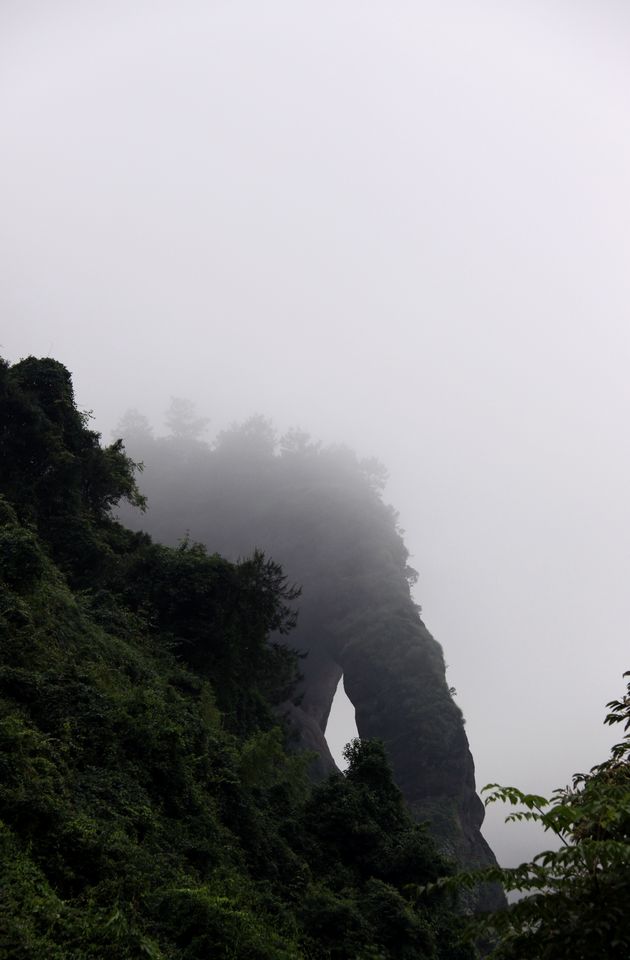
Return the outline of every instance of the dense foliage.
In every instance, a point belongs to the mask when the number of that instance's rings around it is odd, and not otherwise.
[[[348,749],[349,769],[312,786],[305,773],[307,758],[288,750],[290,735],[277,710],[293,696],[298,658],[274,639],[292,628],[296,595],[277,564],[258,552],[235,564],[185,539],[177,547],[165,547],[113,520],[110,508],[122,498],[142,506],[132,462],[119,441],[104,449],[75,405],[69,373],[57,361],[28,359],[11,367],[0,363],[0,869],[0,959],[5,960],[201,960],[206,957],[257,960],[348,958],[468,958],[473,951],[455,944],[457,921],[449,895],[439,891],[424,901],[415,896],[418,884],[434,882],[449,871],[424,829],[409,818],[379,742],[354,742]],[[172,414],[177,436],[186,437],[186,408]]]

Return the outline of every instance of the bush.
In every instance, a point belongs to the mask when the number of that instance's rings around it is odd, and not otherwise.
[[[45,565],[45,559],[34,535],[25,529],[15,525],[0,526],[0,576],[11,587],[19,591],[27,590],[35,584],[42,576]]]

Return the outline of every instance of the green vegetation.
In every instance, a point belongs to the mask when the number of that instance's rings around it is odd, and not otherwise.
[[[507,890],[525,895],[507,910],[477,919],[470,930],[471,936],[488,938],[498,945],[492,955],[499,960],[617,960],[626,960],[630,954],[630,730],[630,686],[628,682],[623,699],[609,702],[605,724],[624,724],[625,736],[612,749],[609,759],[593,767],[588,774],[575,774],[572,786],[556,790],[551,799],[494,784],[483,789],[489,793],[485,803],[501,801],[520,808],[508,816],[507,821],[536,821],[562,841],[559,849],[543,852],[530,862],[511,869],[494,868],[483,872],[480,878],[501,882]],[[437,887],[455,889],[479,883],[480,873],[468,873],[438,882]],[[430,884],[428,890],[434,893],[436,887]]]
[[[128,531],[110,512],[122,497],[142,508],[132,462],[119,441],[104,449],[75,405],[69,373],[57,361],[28,359],[11,367],[0,363],[0,852],[1,856],[0,955],[1,960],[201,960],[209,957],[236,960],[471,958],[475,950],[456,945],[457,918],[450,893],[439,890],[420,900],[416,889],[450,873],[423,827],[413,822],[393,781],[382,745],[375,741],[355,742],[348,747],[349,770],[312,785],[305,772],[309,757],[290,750],[291,731],[282,720],[282,706],[295,697],[298,657],[277,640],[293,626],[297,593],[277,565],[259,552],[236,564],[184,539],[176,548],[155,544],[146,533]],[[185,407],[172,412],[179,439],[198,429]]]

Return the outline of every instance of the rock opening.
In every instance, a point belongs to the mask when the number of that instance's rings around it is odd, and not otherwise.
[[[335,762],[340,769],[344,769],[348,765],[343,757],[343,749],[350,740],[358,736],[354,706],[346,694],[342,676],[339,681],[334,695],[332,704],[325,730],[325,736],[331,754]]]

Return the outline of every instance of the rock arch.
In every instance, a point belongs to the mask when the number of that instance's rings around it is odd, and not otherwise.
[[[318,752],[314,767],[315,776],[323,776],[336,768],[324,735],[333,699],[342,674],[347,695],[355,709],[359,737],[383,739],[396,779],[416,820],[427,820],[444,854],[467,867],[490,865],[497,861],[480,831],[485,811],[475,789],[474,766],[461,714],[453,701],[446,683],[442,651],[417,614],[408,618],[395,617],[395,632],[383,622],[379,632],[372,621],[368,636],[355,636],[354,642],[335,642],[332,635],[316,645],[308,639],[308,629],[297,636],[299,650],[307,654],[302,667],[303,678],[299,705],[290,707],[291,719],[299,733],[301,747]],[[497,890],[485,891],[483,907],[499,906],[503,899]]]
[[[320,777],[335,768],[324,734],[338,681],[343,673],[346,692],[354,706],[359,737],[383,739],[398,784],[414,816],[427,822],[445,854],[466,868],[494,864],[495,859],[480,830],[485,810],[475,790],[474,767],[461,713],[447,687],[442,649],[426,628],[410,592],[408,556],[394,509],[383,502],[374,474],[346,448],[321,449],[315,444],[289,445],[274,454],[273,439],[266,426],[258,442],[252,442],[251,432],[261,431],[257,420],[226,433],[213,451],[199,444],[184,457],[182,448],[166,440],[139,452],[146,466],[142,481],[152,508],[137,524],[167,542],[175,543],[184,531],[233,561],[259,548],[280,563],[291,580],[303,586],[297,629],[286,641],[303,655],[300,700],[284,705],[302,746],[317,753],[313,772]],[[490,907],[502,904],[500,892],[490,889],[478,902]]]

